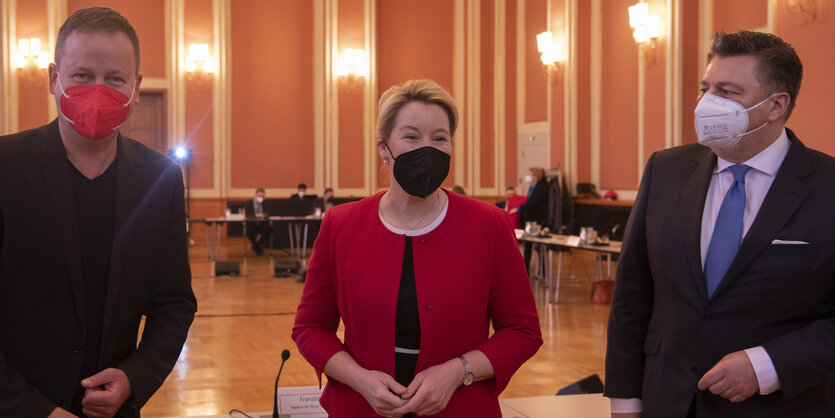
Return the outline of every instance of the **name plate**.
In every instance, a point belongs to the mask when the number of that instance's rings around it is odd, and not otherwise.
[[[580,237],[578,236],[570,236],[567,238],[566,245],[568,246],[572,246],[576,247],[580,245],[581,241]]]
[[[316,386],[310,387],[300,387],[278,388],[277,392],[278,400],[278,413],[284,415],[288,415],[293,418],[299,417],[310,418],[327,418],[328,416],[326,412],[319,402],[320,397],[323,390]]]

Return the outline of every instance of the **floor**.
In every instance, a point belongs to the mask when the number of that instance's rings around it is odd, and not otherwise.
[[[318,384],[315,373],[299,354],[290,337],[296,309],[303,287],[292,278],[273,278],[268,257],[255,258],[250,250],[246,277],[211,277],[206,247],[199,244],[191,249],[193,285],[198,301],[199,309],[180,359],[166,382],[142,410],[143,417],[170,417],[223,414],[233,409],[260,411],[272,409],[274,379],[279,367],[281,350],[288,349],[292,354],[282,372],[280,386],[310,386]],[[544,342],[538,353],[516,373],[501,397],[516,397],[552,395],[561,387],[594,373],[603,376],[606,327],[609,305],[592,305],[590,297],[595,268],[594,253],[575,251],[564,257],[565,275],[574,276],[563,279],[559,305],[545,304],[544,283],[539,279],[530,279],[537,301]],[[240,257],[248,248],[241,240],[231,239],[221,248],[222,258]],[[287,257],[281,252],[274,252],[278,256]]]

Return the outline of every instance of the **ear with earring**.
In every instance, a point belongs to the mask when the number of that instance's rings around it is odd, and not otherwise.
[[[388,164],[388,157],[384,157],[384,164]]]

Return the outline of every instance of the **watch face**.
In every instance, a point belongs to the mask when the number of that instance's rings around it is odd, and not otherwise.
[[[471,373],[466,373],[463,379],[463,385],[465,386],[469,386],[473,381],[474,377],[473,373],[469,372]]]

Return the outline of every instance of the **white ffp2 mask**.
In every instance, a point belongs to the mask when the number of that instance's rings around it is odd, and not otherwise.
[[[774,94],[747,109],[737,102],[717,96],[707,91],[698,104],[694,112],[696,130],[698,142],[711,148],[728,149],[737,144],[743,136],[754,132],[765,126],[767,122],[747,132],[749,121],[748,112],[772,98]]]

